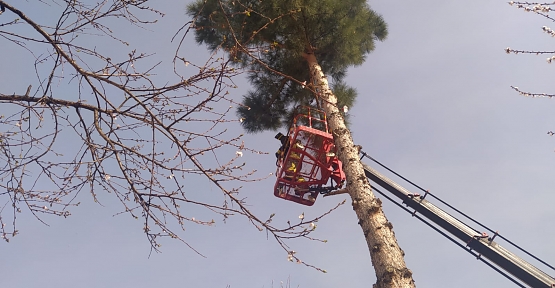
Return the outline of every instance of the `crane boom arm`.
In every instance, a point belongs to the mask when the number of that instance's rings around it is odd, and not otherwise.
[[[404,204],[410,207],[459,239],[467,244],[467,246],[492,262],[502,269],[519,279],[524,283],[532,287],[540,287],[551,288],[555,287],[555,278],[552,277],[501,246],[490,238],[465,224],[423,198],[419,197],[381,174],[368,166],[364,164],[365,174],[369,179],[402,200]]]

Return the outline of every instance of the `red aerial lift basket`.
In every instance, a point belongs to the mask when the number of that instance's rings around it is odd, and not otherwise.
[[[319,193],[328,192],[339,187],[343,184],[345,176],[342,170],[341,163],[337,158],[332,135],[328,131],[326,115],[323,111],[307,107],[302,107],[302,112],[296,116],[287,136],[289,141],[283,157],[278,160],[277,180],[274,189],[274,196],[312,207]],[[329,187],[324,187],[328,182],[331,177],[335,184]]]

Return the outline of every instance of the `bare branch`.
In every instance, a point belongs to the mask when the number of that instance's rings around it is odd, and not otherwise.
[[[29,4],[10,4],[0,0],[4,22],[0,22],[0,45],[16,45],[20,50],[29,52],[31,63],[27,70],[28,88],[24,91],[10,85],[10,79],[4,79],[0,93],[0,235],[7,241],[18,234],[16,222],[19,213],[29,212],[46,225],[45,215],[68,217],[81,201],[91,200],[98,202],[118,200],[122,209],[115,215],[126,214],[143,221],[143,230],[154,252],[159,250],[161,237],[179,239],[200,255],[180,234],[188,225],[214,225],[214,216],[224,220],[233,215],[247,218],[257,229],[268,232],[290,254],[286,241],[295,238],[318,240],[308,235],[316,228],[314,223],[330,212],[308,221],[301,219],[300,224],[278,227],[254,214],[240,194],[241,184],[267,178],[247,168],[245,163],[240,162],[242,153],[268,154],[248,147],[236,129],[238,123],[232,107],[239,104],[229,91],[236,88],[233,79],[244,72],[230,66],[230,61],[215,51],[199,64],[198,58],[186,58],[181,48],[191,28],[190,21],[179,29],[180,41],[176,43],[172,75],[170,65],[156,54],[131,46],[126,34],[114,31],[117,25],[129,24],[143,33],[165,14],[147,6],[147,0],[127,1],[51,1],[57,5]],[[41,24],[31,16],[29,5],[50,10],[44,15],[58,15]],[[202,180],[210,183],[210,188],[200,191],[191,184]],[[166,67],[173,77],[167,77]],[[193,213],[203,211],[196,218]]]

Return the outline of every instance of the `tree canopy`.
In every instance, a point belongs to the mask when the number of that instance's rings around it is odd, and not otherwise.
[[[188,14],[193,17],[196,30],[196,41],[201,44],[205,44],[212,50],[222,48],[228,52],[236,65],[249,68],[248,78],[253,87],[243,98],[242,107],[238,108],[238,114],[243,120],[243,127],[249,132],[259,132],[265,130],[274,130],[288,124],[297,105],[319,105],[314,96],[317,92],[311,84],[310,74],[304,57],[308,54],[314,54],[325,74],[334,78],[333,89],[338,99],[338,106],[352,106],[357,92],[343,81],[348,67],[363,64],[366,55],[375,48],[375,40],[384,40],[387,35],[387,27],[382,17],[372,10],[365,0],[327,0],[323,1],[297,0],[263,1],[200,0],[188,6]]]

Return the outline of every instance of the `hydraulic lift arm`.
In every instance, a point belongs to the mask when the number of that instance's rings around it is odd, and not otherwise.
[[[368,166],[364,165],[365,173],[370,180],[387,190],[403,201],[403,203],[412,208],[418,213],[424,216],[465,243],[470,248],[497,265],[499,267],[522,281],[531,287],[536,287],[555,288],[555,278],[552,277],[524,260],[501,246],[485,234],[483,234],[458,220],[417,194],[412,193]]]

